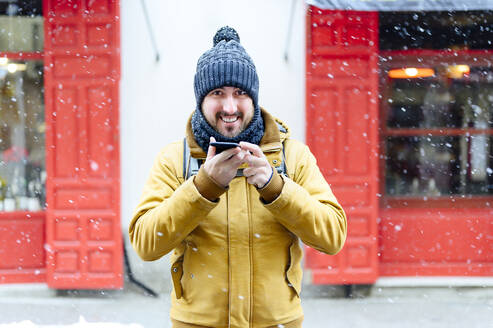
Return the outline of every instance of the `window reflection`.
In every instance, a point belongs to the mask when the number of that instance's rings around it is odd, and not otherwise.
[[[17,52],[21,51],[26,52],[37,52],[43,50],[43,20],[42,16],[24,17],[26,16],[8,16],[0,15],[0,49],[4,52]]]
[[[459,147],[459,141],[457,137],[398,137],[387,139],[387,152],[388,156],[387,165],[387,193],[391,195],[427,195],[436,196],[454,193],[458,193],[460,188],[460,181],[458,181],[460,165],[456,151]]]
[[[387,139],[386,182],[386,191],[388,195],[434,196],[472,194],[493,194],[493,170],[492,149],[493,139],[485,134],[465,137],[391,137]]]
[[[45,181],[46,177],[45,164],[45,132],[43,86],[43,67],[41,61],[9,61],[4,65],[0,65],[0,201],[0,210],[7,211],[26,210],[35,211],[40,210],[45,202]]]
[[[22,0],[18,1],[0,1],[0,51],[5,52],[39,52],[43,50],[44,37],[43,28],[42,3],[40,0]]]
[[[464,75],[452,78],[446,75],[451,71],[446,67],[436,67],[438,75],[430,78],[404,79],[390,79],[387,103],[386,158],[386,194],[395,196],[410,195],[440,196],[449,195],[493,195],[493,148],[492,144],[493,114],[493,69],[486,67],[473,67]]]
[[[493,74],[490,68],[474,68],[467,78],[448,81],[438,81],[432,78],[428,79],[414,79],[392,80],[391,85],[391,95],[388,100],[389,108],[387,116],[387,127],[392,128],[439,128],[443,127],[454,128],[471,127],[469,128],[485,129],[493,127],[493,78],[484,72]],[[477,81],[487,76],[492,81]]]

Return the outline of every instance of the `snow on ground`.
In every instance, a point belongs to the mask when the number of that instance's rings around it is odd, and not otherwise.
[[[0,328],[59,328],[63,327],[64,328],[88,328],[86,327],[99,328],[143,328],[143,326],[139,324],[134,323],[128,324],[115,323],[109,322],[87,322],[82,315],[79,318],[79,322],[73,324],[67,325],[38,325],[30,321],[26,320],[19,322],[3,324],[0,324]]]

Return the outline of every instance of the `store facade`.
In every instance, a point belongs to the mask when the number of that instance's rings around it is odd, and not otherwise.
[[[305,267],[314,284],[372,284],[382,277],[419,276],[492,277],[493,273],[492,109],[491,64],[493,42],[491,8],[478,0],[465,17],[458,7],[409,8],[404,13],[387,1],[311,1],[306,12],[306,140],[315,154],[322,171],[347,211],[349,223],[349,239],[339,256],[328,256],[306,248]],[[132,209],[120,211],[120,133],[119,128],[120,36],[120,1],[114,0],[40,1],[0,3],[0,181],[1,187],[0,236],[0,283],[42,282],[53,288],[121,288],[123,284],[123,258],[121,216],[128,216]],[[123,197],[136,202],[138,185],[127,182]],[[148,171],[135,161],[127,164],[133,170]],[[294,118],[303,106],[287,106]],[[175,138],[180,131],[171,130],[164,137]],[[348,4],[356,3],[366,8],[350,8]],[[279,72],[263,79],[267,84]],[[166,64],[172,65],[177,59],[171,56]],[[159,117],[164,123],[166,114],[163,110]],[[201,53],[194,48],[186,52]],[[414,1],[425,5],[430,1]]]
[[[349,236],[345,249],[335,257],[326,256],[310,249],[306,251],[306,266],[311,272],[312,282],[318,284],[372,284],[380,277],[434,277],[438,276],[471,277],[493,277],[493,14],[491,6],[484,2],[438,2],[418,1],[411,4],[371,1],[309,1],[306,23],[306,140],[314,152],[324,174],[347,211],[349,223]]]
[[[0,283],[46,282],[49,287],[60,289],[67,288],[121,288],[123,284],[123,258],[120,218],[119,101],[120,55],[119,1],[115,0],[42,0],[36,1],[12,1],[0,3],[0,71],[2,103],[0,107],[1,135],[0,147],[1,157],[0,174],[1,178],[0,247]]]

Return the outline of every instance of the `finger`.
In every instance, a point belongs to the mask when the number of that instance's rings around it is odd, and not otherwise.
[[[242,151],[241,150],[239,147],[235,147],[237,148],[233,148],[225,150],[218,154],[217,155],[218,160],[221,161],[226,161],[230,159]]]
[[[239,148],[238,147],[239,152],[236,154],[227,159],[227,160],[231,165],[235,167],[239,167],[241,165],[245,162],[245,157],[250,154],[248,154],[244,151]]]
[[[255,170],[252,168],[247,168],[243,169],[243,175],[248,178],[254,175],[255,174]]]
[[[255,180],[254,176],[251,176],[247,177],[247,182],[250,184],[254,184],[254,180]]]
[[[245,162],[247,162],[249,166],[254,167],[259,167],[268,164],[266,159],[264,157],[260,158],[250,154],[248,154],[245,158]]]
[[[208,160],[215,156],[216,154],[216,147],[213,146],[209,144],[206,160]],[[211,136],[210,139],[210,143],[214,142],[216,141],[214,137]]]
[[[248,178],[247,177],[247,182],[252,185],[258,188],[259,187],[258,183],[258,179],[255,175],[253,176],[252,176]]]
[[[264,155],[262,151],[259,146],[254,144],[242,141],[240,142],[240,146],[242,149],[250,151],[254,156],[259,157],[263,157]]]

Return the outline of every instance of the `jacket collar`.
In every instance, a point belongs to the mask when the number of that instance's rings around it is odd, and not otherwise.
[[[261,114],[264,121],[264,134],[260,142],[260,146],[263,152],[267,153],[280,151],[282,148],[282,143],[290,134],[289,129],[283,122],[269,114],[265,109],[261,107]],[[191,156],[195,158],[205,158],[206,154],[200,146],[196,142],[192,131],[191,120],[192,116],[190,116],[186,127],[186,139],[190,149]],[[282,127],[284,131],[280,131],[280,126]]]

